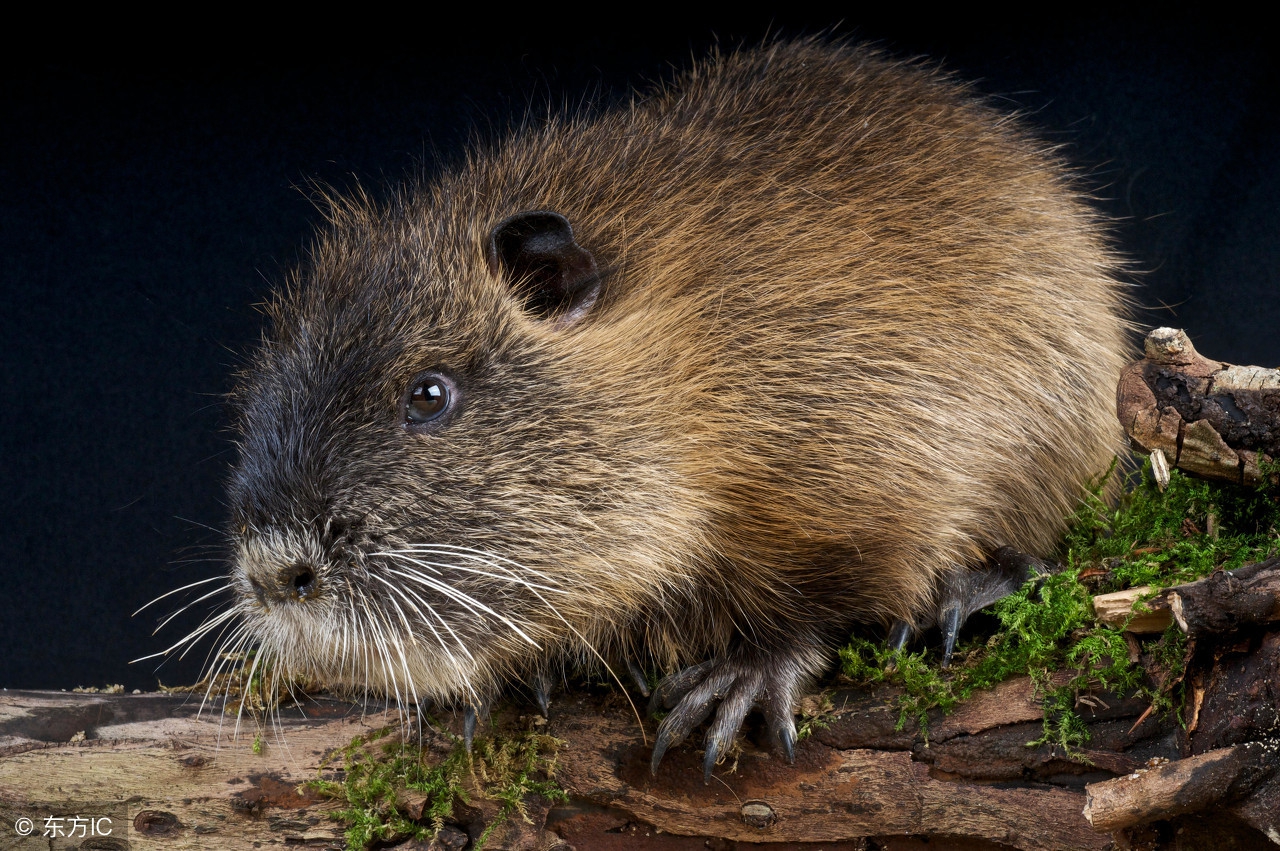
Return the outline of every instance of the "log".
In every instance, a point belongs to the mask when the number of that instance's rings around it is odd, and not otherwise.
[[[1192,637],[1229,632],[1245,626],[1280,622],[1280,557],[1230,571],[1219,571],[1201,580],[1168,589],[1161,594],[1161,605],[1166,606],[1181,630]]]
[[[1259,464],[1280,456],[1280,370],[1227,364],[1202,357],[1181,330],[1160,327],[1147,334],[1144,359],[1132,363],[1122,372],[1117,389],[1117,414],[1135,449],[1151,454],[1161,453],[1172,465],[1194,475],[1256,486],[1263,479]]]
[[[1280,846],[1280,773],[1274,774],[1245,800],[1231,807],[1231,812],[1243,822],[1264,835],[1275,845]]]
[[[1274,774],[1280,763],[1280,738],[1228,747],[1185,759],[1155,765],[1113,780],[1089,785],[1084,817],[1099,831],[1113,832],[1155,819],[1165,819],[1185,813],[1196,813],[1221,802],[1226,803],[1251,792]]]
[[[298,790],[299,784],[314,777],[320,757],[385,720],[377,713],[364,716],[348,703],[319,697],[304,713],[282,714],[259,754],[253,751],[255,726],[250,718],[240,725],[215,710],[198,715],[198,700],[168,694],[112,695],[0,691],[0,824],[5,840],[13,839],[16,820],[29,817],[39,836],[48,818],[87,816],[110,819],[111,836],[128,839],[134,849],[159,848],[182,849],[256,847],[285,847],[286,842],[335,844],[341,833],[326,815],[335,805]]]
[[[689,745],[671,751],[655,777],[648,769],[649,751],[630,708],[620,693],[573,693],[553,703],[549,722],[514,708],[494,712],[494,725],[517,732],[535,723],[563,741],[556,778],[571,797],[567,806],[529,800],[530,824],[514,818],[491,837],[487,849],[600,848],[615,832],[648,832],[656,847],[684,848],[682,837],[705,837],[725,842],[858,843],[923,836],[973,849],[1103,849],[1111,840],[1094,832],[1080,814],[1085,799],[1081,781],[1132,769],[1134,762],[1122,752],[1152,730],[1123,742],[1103,727],[1129,727],[1143,704],[1113,699],[1091,719],[1099,731],[1095,762],[1025,744],[1039,735],[1041,713],[1029,679],[1005,682],[950,719],[932,715],[928,740],[912,728],[897,731],[896,690],[837,693],[826,730],[800,743],[794,766],[748,736],[734,758],[705,786],[699,753]],[[298,787],[353,738],[396,720],[395,713],[363,712],[360,706],[325,697],[309,698],[305,708],[280,711],[275,725],[264,730],[256,753],[254,724],[246,719],[239,731],[215,709],[197,715],[195,702],[173,696],[1,692],[0,705],[0,829],[9,830],[19,817],[41,824],[49,815],[106,813],[137,848],[339,847],[343,828],[326,817],[337,804]],[[474,799],[453,829],[474,838],[496,808]],[[423,729],[423,746],[447,750],[450,740],[443,729]],[[1176,755],[1158,734],[1141,745]]]
[[[1149,586],[1140,586],[1120,591],[1094,596],[1092,601],[1096,620],[1100,623],[1138,634],[1162,634],[1174,620],[1167,601],[1155,597],[1153,588]],[[1135,606],[1140,606],[1141,610],[1135,611]]]
[[[899,729],[899,690],[885,686],[837,691],[818,702],[826,726],[799,743],[794,766],[767,747],[762,725],[752,718],[733,754],[705,785],[696,742],[672,749],[655,776],[648,768],[653,721],[638,722],[622,692],[581,690],[557,697],[546,720],[527,707],[496,707],[492,727],[511,737],[532,729],[561,739],[555,778],[570,800],[554,804],[533,795],[524,800],[528,821],[514,816],[498,824],[485,846],[492,851],[614,848],[624,835],[655,851],[761,843],[830,849],[954,847],[974,851],[1103,849],[1120,840],[1094,827],[1143,822],[1158,837],[1141,847],[1172,850],[1178,830],[1200,830],[1197,811],[1230,818],[1245,838],[1274,834],[1279,791],[1274,770],[1275,729],[1280,729],[1280,629],[1200,639],[1185,680],[1196,710],[1183,720],[1148,714],[1145,698],[1081,693],[1077,705],[1091,738],[1080,752],[1028,745],[1043,733],[1043,711],[1031,680],[1017,677],[976,695],[950,716],[930,712],[926,732],[911,722]],[[279,710],[265,728],[246,717],[237,736],[234,719],[184,696],[0,692],[0,848],[20,819],[83,816],[112,819],[134,848],[341,847],[343,828],[328,817],[339,804],[299,785],[320,775],[335,779],[342,747],[399,717],[326,696],[308,696],[303,706]],[[462,851],[495,820],[499,805],[474,792],[469,803],[458,802],[445,835],[404,849]],[[418,728],[408,736],[432,753],[448,753],[462,722],[445,713],[445,724]],[[1237,580],[1257,580],[1268,572],[1261,566],[1236,570]],[[425,799],[404,793],[403,807],[421,812]],[[1061,686],[1071,674],[1056,673],[1049,681]]]
[[[1185,717],[1186,729],[1180,751],[1184,755],[1194,755],[1244,742],[1267,739],[1280,729],[1280,631],[1262,632],[1251,630],[1221,643],[1209,642],[1210,646],[1198,651],[1192,661],[1187,682],[1191,700]]]

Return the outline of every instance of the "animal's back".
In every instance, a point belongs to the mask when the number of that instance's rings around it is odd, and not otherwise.
[[[276,303],[277,342],[263,350],[242,391],[244,434],[303,443],[276,419],[299,418],[315,456],[291,466],[321,510],[382,527],[377,547],[346,536],[374,568],[390,546],[466,547],[521,566],[558,595],[551,601],[495,580],[459,575],[454,587],[499,609],[540,645],[532,651],[493,619],[447,625],[483,642],[474,659],[454,659],[432,616],[391,599],[383,620],[437,638],[449,660],[402,661],[428,694],[487,693],[500,681],[544,669],[556,653],[646,656],[665,666],[716,660],[678,689],[687,702],[667,719],[657,754],[703,718],[714,697],[726,698],[708,742],[712,762],[752,702],[762,700],[773,732],[787,742],[790,699],[853,622],[917,619],[947,575],[978,566],[1002,545],[1042,555],[1052,547],[1087,480],[1104,469],[1120,443],[1111,398],[1125,355],[1124,295],[1099,222],[1048,148],[955,82],[921,64],[891,62],[872,50],[801,42],[709,59],[666,90],[599,117],[549,117],[374,213],[357,204],[335,213],[336,227],[318,243],[311,280]],[[564,314],[530,312],[498,242],[558,238],[535,230],[556,220],[572,224],[573,247],[600,269],[591,300]],[[463,400],[442,424],[408,438],[382,409],[398,398],[403,423],[405,382],[424,368],[440,369]],[[232,503],[259,501],[286,462],[267,461],[248,439]],[[359,683],[360,661],[343,645],[308,654],[291,648],[295,666]],[[281,400],[302,387],[325,388],[324,404],[341,414],[309,419]],[[268,578],[272,558],[253,556],[244,575]],[[244,526],[283,510],[253,507]],[[511,258],[537,256],[536,244]]]
[[[1042,555],[1052,548],[1088,477],[1100,473],[1117,450],[1119,432],[1112,409],[1113,380],[1126,359],[1123,295],[1099,224],[1046,146],[944,75],[917,64],[888,61],[872,50],[807,43],[710,60],[665,92],[605,118],[556,119],[519,137],[443,185],[450,198],[474,190],[480,228],[516,209],[561,211],[610,273],[593,321],[559,344],[563,362],[604,406],[629,398],[620,414],[663,421],[672,462],[697,494],[707,549],[732,566],[729,582],[771,588],[790,577],[839,594],[832,607],[877,619],[908,616],[928,599],[937,572],[979,562],[1002,544]],[[620,435],[637,423],[616,423]]]

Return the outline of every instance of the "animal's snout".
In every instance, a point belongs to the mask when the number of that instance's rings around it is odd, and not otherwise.
[[[292,603],[312,597],[317,593],[319,585],[315,567],[308,562],[298,562],[278,572],[276,576],[266,579],[254,576],[249,577],[248,582],[257,601],[265,606]]]

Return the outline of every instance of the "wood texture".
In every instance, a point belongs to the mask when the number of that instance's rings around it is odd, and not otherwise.
[[[1080,815],[1084,797],[1080,781],[1098,769],[1044,748],[1026,748],[1038,729],[1041,713],[1028,680],[1004,683],[947,720],[939,716],[927,742],[917,731],[895,731],[894,692],[840,695],[827,729],[801,743],[794,767],[750,742],[704,786],[698,754],[687,745],[672,752],[655,777],[648,770],[648,751],[630,709],[618,694],[572,694],[553,704],[547,730],[565,741],[557,778],[572,797],[573,804],[553,810],[534,801],[533,812],[567,834],[605,813],[611,830],[638,823],[660,835],[771,843],[860,842],[870,837],[946,836],[983,848],[1104,849],[1110,840],[1092,830]],[[134,848],[339,847],[341,828],[326,817],[335,805],[298,789],[337,748],[395,718],[325,697],[310,701],[305,710],[282,712],[275,728],[263,731],[261,754],[253,751],[255,728],[210,712],[197,716],[193,702],[166,695],[89,695],[7,692],[0,695],[0,798],[5,822],[103,801],[125,807]],[[562,840],[542,827],[515,824],[495,835],[487,848],[549,848]],[[496,725],[518,729],[534,717],[513,710],[495,715]],[[588,840],[578,833],[581,848],[603,847],[604,835]],[[448,742],[443,731],[426,731],[427,744]]]
[[[1252,485],[1262,482],[1259,460],[1268,461],[1280,455],[1280,370],[1248,366],[1237,366],[1204,358],[1196,351],[1183,331],[1161,327],[1150,332],[1145,341],[1145,357],[1123,370],[1117,388],[1117,414],[1134,447],[1146,453],[1162,452],[1170,464],[1194,475]]]
[[[1168,589],[1161,594],[1160,606],[1167,608],[1182,631],[1192,636],[1227,632],[1247,626],[1273,623],[1280,620],[1280,557],[1231,571],[1218,571],[1199,581]]]
[[[1280,764],[1280,741],[1270,740],[1238,745],[1144,769],[1110,781],[1090,785],[1084,815],[1096,829],[1110,832],[1159,818],[1164,819],[1183,814],[1199,812],[1215,804],[1230,802],[1243,795],[1251,793],[1264,781],[1269,779]]]
[[[1100,623],[1114,627],[1122,627],[1126,630],[1138,634],[1160,634],[1174,621],[1168,603],[1163,600],[1156,600],[1154,590],[1149,586],[1140,586],[1111,593],[1096,595],[1093,599],[1095,617]]]

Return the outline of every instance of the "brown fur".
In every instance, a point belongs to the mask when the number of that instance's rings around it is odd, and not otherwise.
[[[913,617],[930,604],[940,575],[977,564],[1002,544],[1043,555],[1052,548],[1087,479],[1105,469],[1120,443],[1111,397],[1127,352],[1123,291],[1099,221],[1051,150],[931,66],[890,61],[873,50],[811,41],[710,58],[658,93],[601,116],[549,117],[379,208],[360,199],[336,205],[307,270],[272,302],[273,328],[236,391],[242,457],[231,486],[238,558],[233,577],[246,626],[234,640],[257,640],[289,670],[408,697],[481,698],[555,660],[636,654],[668,669],[726,653],[737,641],[767,649],[809,635],[801,667],[813,674],[826,662],[821,648],[855,623]],[[529,314],[484,259],[494,223],[523,210],[557,210],[606,272],[601,298],[584,319],[566,328]],[[455,377],[463,399],[456,417],[436,434],[409,434],[396,419],[397,405],[415,374],[439,366]],[[485,563],[439,550],[430,558],[451,587],[509,619],[509,623],[396,573],[427,570],[386,552],[423,544],[483,551]],[[288,603],[260,595],[303,561],[315,568],[317,593]]]

